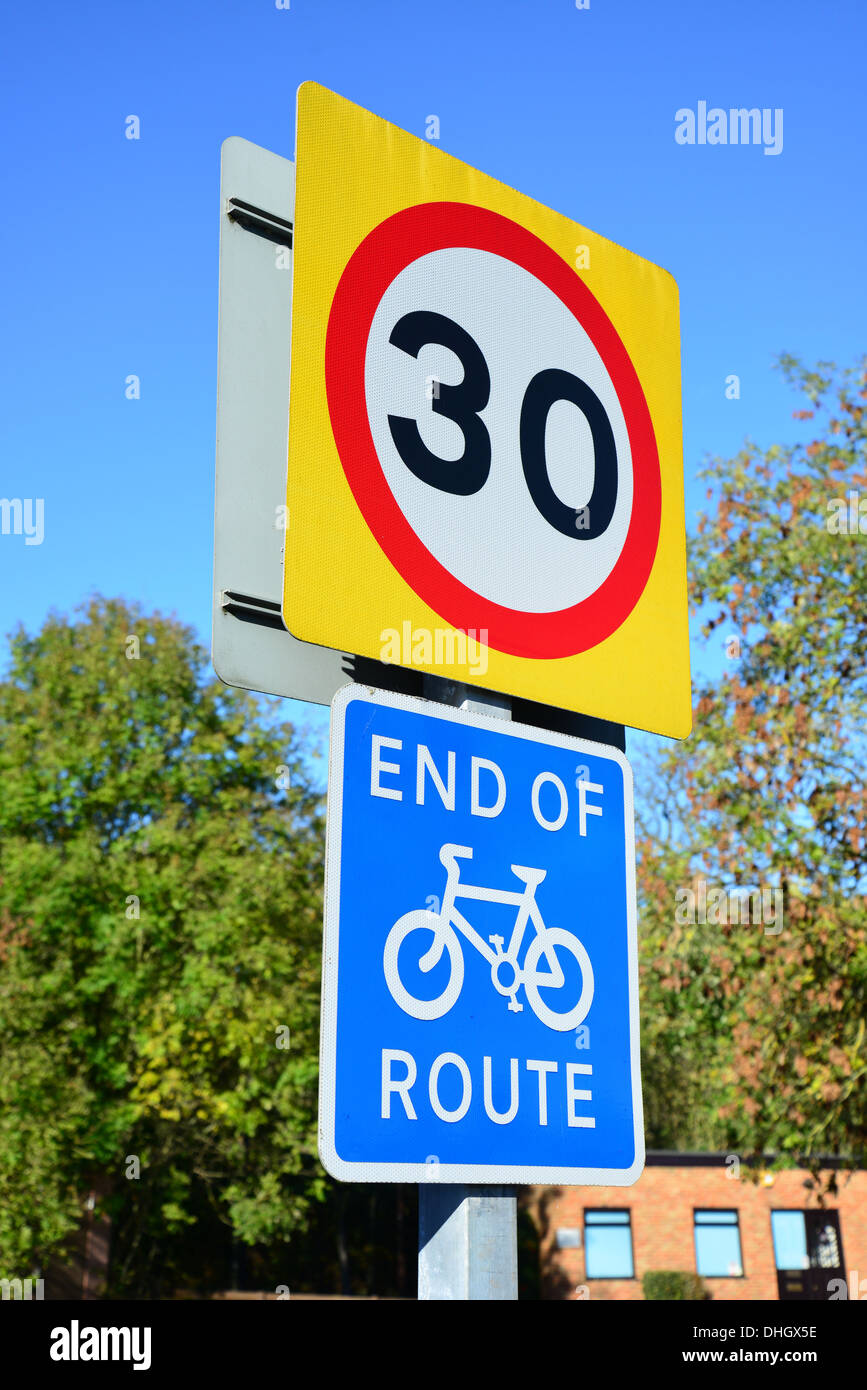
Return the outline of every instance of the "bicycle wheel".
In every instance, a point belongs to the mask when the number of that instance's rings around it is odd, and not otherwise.
[[[428,1021],[444,1016],[456,1001],[463,985],[464,963],[460,942],[453,928],[448,924],[443,925],[441,916],[424,909],[416,909],[404,915],[391,928],[384,947],[383,966],[388,988],[398,1006],[406,1013],[415,1018]],[[407,937],[416,931],[425,933],[424,946],[419,938],[413,945],[418,949],[417,964],[431,952],[440,937],[442,945],[435,959],[427,968],[433,968],[440,958],[443,946],[448,950],[451,966],[449,978],[444,990],[438,997],[430,1000],[419,1000],[407,991],[399,975],[398,957],[401,946]]]
[[[523,969],[523,982],[526,995],[535,1014],[548,1027],[557,1031],[566,1031],[576,1028],[582,1021],[590,1009],[594,990],[594,979],[590,959],[586,950],[578,938],[562,928],[547,928],[544,933],[537,936],[528,948]],[[581,971],[582,987],[578,1002],[567,1013],[558,1013],[543,1002],[536,978],[536,971],[542,951],[551,950],[558,946],[563,947],[576,959]],[[545,976],[541,981],[544,987]]]

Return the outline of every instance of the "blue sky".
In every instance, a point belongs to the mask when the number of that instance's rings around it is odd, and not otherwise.
[[[68,610],[94,590],[176,613],[210,642],[220,144],[237,134],[292,158],[297,85],[313,78],[419,136],[431,112],[441,118],[441,148],[671,270],[680,285],[687,520],[692,525],[704,493],[694,478],[704,453],[733,454],[747,433],[763,443],[796,437],[795,400],[771,362],[779,351],[849,363],[866,349],[867,277],[864,273],[863,62],[867,24],[861,0],[822,6],[801,0],[735,0],[715,6],[597,0],[579,12],[572,0],[292,0],[288,11],[267,0],[7,8],[2,33],[5,192],[2,459],[1,496],[45,498],[45,539],[26,548],[22,537],[0,536],[0,632],[39,625],[51,607]],[[777,157],[753,146],[680,146],[674,139],[676,110],[707,105],[783,108],[785,140]],[[126,401],[123,381],[131,372],[141,377],[141,400]],[[726,400],[725,378],[740,376],[741,400]],[[140,117],[141,139],[125,139],[125,118]]]

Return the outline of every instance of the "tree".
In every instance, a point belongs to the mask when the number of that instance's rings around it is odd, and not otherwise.
[[[323,811],[297,737],[274,701],[261,704],[207,676],[207,657],[180,623],[123,602],[94,599],[73,620],[52,615],[35,637],[21,630],[12,638],[10,670],[0,689],[0,1261],[6,1274],[46,1265],[80,1225],[84,1197],[98,1175],[114,1220],[112,1276],[115,1293],[169,1293],[179,1277],[186,1230],[218,1220],[232,1239],[250,1244],[294,1237],[325,1185],[315,1143]]]
[[[642,826],[640,887],[643,903],[642,980],[645,1047],[656,1143],[694,1143],[751,1154],[772,1151],[805,1158],[817,1172],[820,1154],[837,1153],[863,1163],[865,1148],[865,998],[867,994],[867,673],[867,361],[845,372],[823,362],[811,371],[785,356],[781,368],[808,398],[795,418],[812,422],[813,441],[762,450],[749,442],[733,460],[711,460],[705,470],[710,505],[690,546],[692,604],[704,618],[703,634],[724,638],[723,674],[696,682],[694,733],[662,759],[656,817]],[[734,921],[732,886],[766,892],[759,922]],[[708,904],[712,886],[726,891],[704,922],[689,910],[703,880]],[[668,1114],[658,1095],[672,1099]]]

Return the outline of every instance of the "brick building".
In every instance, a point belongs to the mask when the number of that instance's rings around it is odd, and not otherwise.
[[[867,1296],[867,1171],[847,1172],[831,1159],[823,1176],[835,1173],[838,1191],[820,1203],[817,1188],[805,1170],[759,1170],[756,1182],[734,1155],[650,1152],[642,1176],[633,1187],[543,1187],[532,1189],[529,1208],[539,1232],[543,1297],[557,1299],[641,1300],[643,1275],[649,1271],[685,1271],[700,1275],[713,1300],[801,1300]]]

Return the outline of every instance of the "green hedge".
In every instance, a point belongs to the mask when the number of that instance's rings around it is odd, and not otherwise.
[[[642,1282],[644,1300],[705,1300],[712,1297],[697,1274],[683,1271],[648,1271],[643,1275]]]

